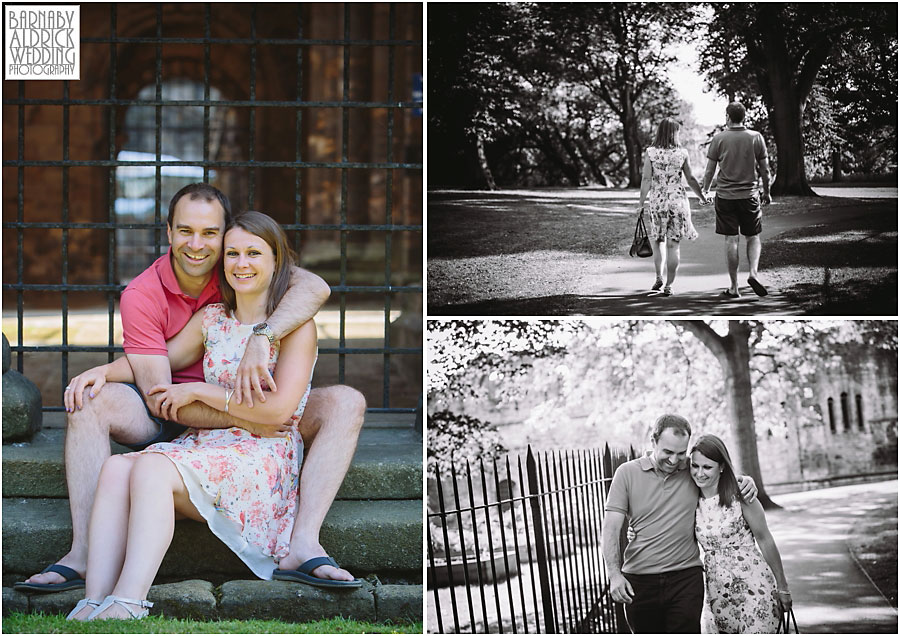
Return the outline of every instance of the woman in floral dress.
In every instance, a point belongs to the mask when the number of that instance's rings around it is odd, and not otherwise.
[[[679,146],[678,139],[679,123],[667,117],[659,124],[654,144],[648,148],[643,165],[639,211],[643,211],[649,193],[649,233],[651,244],[655,243],[654,258],[656,278],[651,290],[662,290],[664,296],[672,296],[672,287],[680,261],[680,242],[683,238],[696,239],[697,233],[692,224],[690,207],[682,182],[682,174],[703,205],[709,203],[691,171],[687,150]],[[666,280],[663,284],[663,265],[666,261]]]
[[[729,454],[722,440],[712,434],[700,437],[691,450],[691,475],[701,492],[695,519],[695,535],[703,551],[706,592],[703,633],[776,633],[782,608],[791,609],[791,597],[778,549],[767,526],[764,511],[758,500],[751,504],[745,503],[740,494]]]
[[[76,619],[142,618],[151,604],[144,600],[172,539],[175,519],[187,517],[204,523],[261,578],[270,580],[280,558],[289,554],[290,535],[294,524],[303,443],[297,427],[306,404],[317,351],[316,325],[311,320],[270,346],[269,370],[272,380],[267,400],[237,404],[232,398],[236,371],[254,326],[267,320],[287,288],[294,259],[282,227],[260,212],[245,212],[234,219],[224,235],[222,294],[225,302],[209,305],[197,312],[183,330],[167,343],[172,368],[184,368],[202,356],[205,382],[159,385],[149,392],[162,394],[162,416],[174,420],[179,408],[196,400],[250,422],[290,422],[291,428],[281,436],[262,437],[237,427],[222,429],[190,429],[172,442],[153,444],[141,452],[110,456],[102,467],[90,523],[86,597],[69,616]],[[130,381],[130,377],[107,380]]]

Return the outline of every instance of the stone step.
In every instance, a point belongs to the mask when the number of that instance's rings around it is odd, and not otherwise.
[[[327,515],[320,534],[321,543],[338,562],[359,577],[370,572],[381,575],[421,577],[422,565],[423,504],[421,500],[336,501]],[[68,501],[61,499],[2,499],[2,565],[5,586],[9,574],[29,575],[38,571],[68,551],[71,540],[71,525]],[[254,578],[252,572],[203,524],[188,520],[177,521],[173,542],[161,566],[159,576],[167,580],[199,577],[217,579]]]
[[[258,619],[306,622],[342,616],[349,619],[377,622],[421,622],[423,618],[423,585],[373,585],[366,581],[362,588],[351,590],[327,590],[301,584],[277,581],[241,580],[228,581],[217,589],[207,580],[189,580],[176,583],[154,585],[147,596],[154,604],[150,615],[164,615],[170,618],[201,620]],[[3,616],[13,612],[56,614],[67,614],[83,596],[83,589],[45,595],[26,595],[4,586],[2,600]]]
[[[369,415],[361,433],[354,459],[336,498],[344,500],[375,499],[422,499],[422,435],[404,424],[415,416],[408,414],[375,413]],[[4,445],[2,455],[2,497],[67,498],[63,458],[64,418],[58,417],[65,414],[51,413],[45,416],[45,427],[28,443]],[[113,443],[113,453],[129,452],[127,448]]]

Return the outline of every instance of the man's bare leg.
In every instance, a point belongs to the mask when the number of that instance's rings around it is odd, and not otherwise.
[[[319,542],[319,532],[352,460],[365,413],[365,399],[360,392],[346,386],[333,386],[312,390],[300,426],[304,443],[309,449],[301,471],[296,519],[291,539],[290,554],[280,561],[279,568],[283,570],[293,570],[312,558],[328,555]],[[353,580],[353,576],[346,570],[324,565],[312,571],[312,575],[323,579]]]
[[[739,253],[739,235],[726,236],[726,257],[728,270],[730,281],[729,291],[733,294],[739,294],[738,281]]]
[[[67,415],[67,422],[64,455],[73,533],[73,539],[70,551],[56,562],[73,569],[83,576],[86,575],[88,526],[99,475],[104,462],[111,454],[109,441],[110,437],[119,442],[130,443],[140,443],[155,436],[159,426],[148,417],[141,397],[131,388],[123,384],[109,383],[92,399],[86,397],[83,408]],[[44,584],[63,583],[63,577],[54,571],[31,576],[26,582]]]

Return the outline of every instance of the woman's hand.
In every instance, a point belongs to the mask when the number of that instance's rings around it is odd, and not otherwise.
[[[148,396],[158,394],[159,404],[159,416],[168,420],[177,421],[177,413],[180,408],[197,400],[190,382],[182,384],[161,384],[153,386],[148,392]]]
[[[71,380],[64,391],[64,402],[67,412],[73,412],[82,408],[84,399],[83,394],[86,389],[91,386],[89,396],[92,399],[98,394],[102,387],[107,382],[106,373],[106,365],[102,365],[83,372]]]
[[[781,607],[781,611],[784,612],[790,611],[792,607],[792,602],[791,595],[789,591],[777,591],[777,597],[778,601]]]

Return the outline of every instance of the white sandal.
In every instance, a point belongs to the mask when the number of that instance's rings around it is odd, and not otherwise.
[[[139,600],[131,599],[109,595],[99,605],[88,618],[88,620],[94,619],[101,613],[113,605],[117,604],[126,609],[133,619],[141,619],[149,615],[149,608],[153,606],[152,602],[145,600]],[[138,606],[143,608],[137,611],[132,610],[129,604]]]
[[[78,601],[78,602],[72,611],[67,615],[66,620],[73,620],[74,615],[75,615],[83,609],[88,606],[95,608],[99,607],[102,603],[93,599],[85,598]]]

